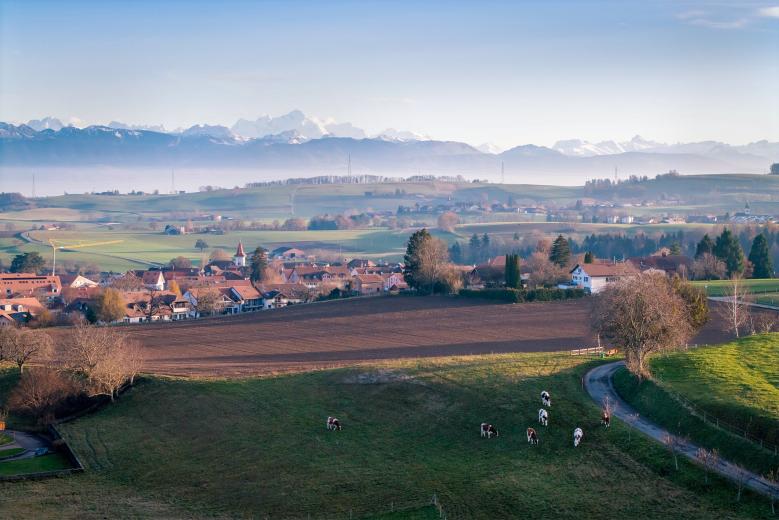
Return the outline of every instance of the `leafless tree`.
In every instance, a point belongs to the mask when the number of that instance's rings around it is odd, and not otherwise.
[[[732,332],[738,338],[743,327],[748,324],[750,320],[748,307],[743,304],[748,293],[740,277],[734,276],[723,294],[725,298],[717,308],[726,331]]]
[[[131,271],[123,276],[114,280],[111,284],[112,287],[120,291],[129,292],[143,290],[144,286],[141,278],[136,275]]]
[[[734,468],[733,476],[737,486],[737,501],[740,502],[746,482],[749,480],[750,476],[749,472],[745,468],[735,463]]]
[[[696,280],[708,280],[725,278],[726,272],[727,271],[725,263],[710,253],[705,253],[693,262],[691,270],[693,275]]]
[[[431,293],[437,282],[441,281],[442,276],[449,267],[449,257],[446,245],[442,240],[435,238],[421,242],[416,252],[419,265],[419,271],[416,276],[421,286],[427,286]]]
[[[9,395],[8,404],[9,408],[18,412],[25,413],[35,416],[41,422],[48,425],[53,419],[57,408],[70,397],[79,394],[79,387],[74,381],[55,369],[40,367],[33,367],[22,375],[20,382]]]
[[[86,324],[78,324],[74,328],[66,345],[64,355],[66,366],[82,377],[86,391],[91,396],[106,395],[113,401],[122,385],[133,380],[141,369],[143,360],[138,346],[129,342],[123,332],[115,328],[105,327],[97,327]]]
[[[560,267],[549,260],[548,254],[537,250],[527,259],[526,264],[530,272],[529,283],[534,287],[538,287],[548,285],[553,285],[566,279],[568,274],[567,269]]]
[[[459,218],[457,214],[451,211],[447,211],[439,215],[437,223],[439,229],[450,233],[454,232],[456,226],[459,222]]]
[[[661,274],[642,273],[633,277],[622,279],[610,285],[598,295],[593,312],[593,328],[602,336],[622,348],[625,353],[627,366],[637,377],[642,378],[648,375],[647,360],[649,356],[660,351],[676,348],[685,343],[693,333],[693,328],[687,307],[684,301],[674,290],[671,283],[665,275]]]
[[[198,316],[206,316],[218,313],[223,309],[221,298],[221,294],[217,288],[203,288],[199,289],[192,305]]]
[[[772,311],[765,312],[759,311],[750,313],[750,325],[752,334],[761,334],[773,332],[777,321],[776,314]]]
[[[149,322],[153,321],[153,318],[161,314],[165,304],[162,292],[152,287],[147,287],[145,290],[148,300],[142,301],[142,309],[147,321]]]
[[[696,453],[696,457],[704,469],[705,483],[708,484],[709,480],[709,473],[717,466],[719,459],[719,455],[718,450],[714,449],[710,451],[700,447]]]
[[[677,436],[670,434],[665,434],[663,438],[663,444],[667,447],[673,458],[675,468],[678,472],[679,469],[678,460],[678,454],[685,445],[686,444],[685,440]]]
[[[775,486],[779,485],[779,467],[773,470],[768,472],[765,476],[767,481]],[[769,498],[771,506],[772,514],[776,515],[776,502],[779,497],[779,492],[773,491],[775,492],[771,492]]]
[[[11,326],[0,327],[0,359],[6,359],[13,362],[18,366],[20,373],[23,373],[25,364],[34,358],[48,358],[52,352],[53,348],[53,343],[51,338],[47,333],[40,330],[24,329]]]

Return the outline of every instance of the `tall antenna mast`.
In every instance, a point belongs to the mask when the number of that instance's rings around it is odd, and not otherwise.
[[[171,194],[175,194],[176,193],[175,186],[175,173],[174,169],[171,169]]]
[[[618,170],[618,166],[615,166],[614,171],[614,182],[617,183],[619,179]]]
[[[35,173],[33,173],[32,178],[32,198],[36,198],[36,180]]]
[[[505,174],[504,161],[501,161],[501,184],[505,184]]]
[[[351,181],[352,171],[351,158],[351,154],[349,152],[348,157],[347,175]]]

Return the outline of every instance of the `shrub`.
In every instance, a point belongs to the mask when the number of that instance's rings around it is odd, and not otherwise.
[[[459,296],[469,298],[478,298],[515,303],[538,301],[548,301],[580,298],[586,296],[586,292],[582,289],[541,288],[532,290],[522,290],[507,288],[489,288],[480,290],[464,289],[459,291]]]

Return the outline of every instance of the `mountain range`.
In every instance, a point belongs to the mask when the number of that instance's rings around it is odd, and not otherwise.
[[[63,124],[59,119],[48,117],[23,124],[0,123],[0,167],[5,169],[97,167],[126,168],[186,168],[248,170],[245,182],[262,178],[346,173],[349,160],[354,174],[364,173],[394,175],[432,174],[441,175],[452,174],[499,180],[503,171],[506,181],[551,184],[581,184],[587,178],[611,177],[617,170],[620,175],[654,175],[672,170],[685,174],[720,173],[766,173],[771,163],[779,161],[779,142],[763,141],[737,146],[715,141],[669,144],[647,140],[637,136],[626,142],[607,141],[595,143],[577,139],[562,140],[549,147],[528,144],[501,151],[488,144],[475,147],[462,142],[437,140],[407,132],[390,129],[372,136],[354,125],[309,117],[299,110],[278,117],[263,116],[253,120],[240,119],[231,127],[216,125],[200,125],[169,131],[160,126],[135,126],[117,122],[80,128]]]

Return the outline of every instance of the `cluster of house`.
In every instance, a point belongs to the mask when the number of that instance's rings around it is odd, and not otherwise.
[[[216,314],[237,314],[309,302],[319,297],[334,294],[340,296],[369,296],[397,292],[407,289],[400,264],[379,265],[369,260],[358,259],[342,265],[298,261],[306,257],[304,251],[294,248],[279,248],[270,253],[267,280],[256,283],[250,279],[251,272],[243,246],[240,242],[232,259],[214,260],[201,268],[132,270],[122,274],[106,274],[96,281],[80,275],[42,275],[19,273],[1,273],[0,324],[29,321],[46,310],[66,314],[76,312],[87,314],[97,312],[98,300],[105,287],[112,287],[118,291],[124,304],[124,315],[117,322],[132,323],[181,320]]]

